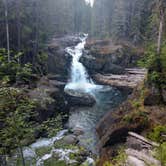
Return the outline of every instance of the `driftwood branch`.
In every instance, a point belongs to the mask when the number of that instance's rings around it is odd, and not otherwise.
[[[156,143],[152,141],[148,140],[142,136],[137,134],[133,132],[129,132],[129,134],[128,132],[129,136],[135,137],[135,138],[140,140],[141,141],[154,147],[159,147],[159,144]]]

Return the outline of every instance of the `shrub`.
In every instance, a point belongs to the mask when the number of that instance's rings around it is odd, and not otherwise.
[[[166,126],[159,125],[157,126],[148,134],[148,138],[152,140],[160,143],[164,142],[166,138],[162,137],[164,136],[161,136],[165,134],[166,136]]]

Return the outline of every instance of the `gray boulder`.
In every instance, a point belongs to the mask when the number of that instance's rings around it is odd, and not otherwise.
[[[78,143],[78,140],[76,136],[71,134],[69,135],[68,135],[63,138],[63,142],[66,144],[73,144],[74,145]]]
[[[79,136],[84,134],[84,133],[83,129],[79,127],[75,127],[72,131],[74,135]]]
[[[72,106],[93,106],[96,102],[95,98],[91,95],[87,93],[74,90],[67,90],[69,89],[65,90],[65,94],[66,100],[67,100],[69,105]]]

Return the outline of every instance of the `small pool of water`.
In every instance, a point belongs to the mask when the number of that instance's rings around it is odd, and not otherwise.
[[[116,107],[126,99],[126,95],[124,94],[120,91],[115,88],[107,86],[102,86],[102,87],[94,89],[91,93],[96,99],[96,104],[92,107],[79,107],[73,108],[70,112],[69,120],[68,124],[69,128],[73,129],[79,127],[77,128],[81,128],[84,132],[84,134],[80,136],[79,135],[80,144],[87,148],[87,149],[93,153],[97,154],[98,152],[97,145],[98,139],[96,131],[96,126],[97,124],[100,120],[107,112],[112,110]]]

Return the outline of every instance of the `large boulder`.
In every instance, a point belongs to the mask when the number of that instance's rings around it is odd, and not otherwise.
[[[77,126],[73,129],[72,130],[72,131],[75,136],[79,136],[84,134],[84,129],[80,127],[77,127]]]
[[[66,136],[65,136],[62,141],[66,144],[73,144],[74,145],[78,143],[79,142],[77,137],[75,135],[71,134]]]
[[[137,100],[139,96],[141,87],[137,88],[133,91],[133,92],[124,103],[123,103],[117,108],[113,111],[114,110],[109,111],[99,122],[96,127],[97,133],[99,137],[99,149],[101,149],[101,150],[106,147],[110,147],[119,143],[125,142],[129,131],[139,132],[143,130],[149,122],[147,118],[147,115],[144,113],[135,112],[135,108],[133,107],[132,102],[134,99]],[[142,115],[143,113],[143,117]]]
[[[141,54],[134,46],[130,45],[120,44],[114,43],[110,40],[88,40],[86,45],[84,53],[80,60],[85,66],[89,71],[91,73],[99,72],[102,73],[122,74],[124,74],[124,68],[129,67],[135,66],[137,61],[140,57],[140,53]]]
[[[76,90],[72,90],[66,89],[65,92],[66,100],[67,100],[69,105],[72,106],[93,106],[96,102],[95,98],[91,95],[87,93]]]
[[[91,55],[87,55],[89,54],[85,55],[80,58],[80,62],[83,63],[86,68],[91,72],[99,72],[103,69],[104,65],[104,61],[98,61],[98,59]]]
[[[64,84],[65,83],[54,80],[53,81],[53,76],[49,76],[52,77],[52,80],[50,80],[47,76],[43,76],[37,83],[37,85],[35,89],[33,89],[29,90],[28,94],[31,99],[35,100],[38,105],[36,109],[36,110],[38,113],[37,119],[36,120],[40,122],[42,122],[48,119],[49,118],[56,116],[58,112],[61,112],[61,110],[64,110],[64,112],[68,112],[68,107],[65,101],[63,90]]]

